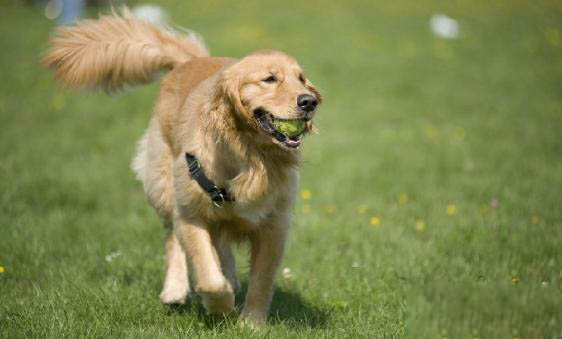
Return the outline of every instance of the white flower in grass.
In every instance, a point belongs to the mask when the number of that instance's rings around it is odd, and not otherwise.
[[[168,13],[163,9],[159,6],[150,4],[142,5],[135,7],[132,11],[134,16],[139,19],[144,20],[157,25],[165,26],[168,18]]]
[[[290,268],[287,267],[282,270],[282,274],[283,278],[288,280],[293,279],[293,275],[290,269]]]
[[[105,256],[105,260],[108,262],[110,262],[114,260],[116,258],[122,255],[122,252],[118,250],[118,251],[113,252]]]
[[[441,38],[448,39],[454,39],[458,38],[459,34],[459,25],[457,21],[443,14],[434,14],[430,20],[430,26],[433,33],[437,36]]]

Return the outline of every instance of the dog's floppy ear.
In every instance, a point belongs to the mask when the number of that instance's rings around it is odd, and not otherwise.
[[[222,72],[222,75],[220,76],[218,85],[223,99],[227,99],[232,109],[236,111],[239,115],[244,116],[248,116],[247,110],[242,103],[241,99],[240,94],[241,85],[240,78],[234,69],[231,67]]]
[[[241,85],[240,78],[235,70],[231,66],[221,72],[218,76],[212,96],[212,100],[208,103],[210,112],[213,112],[209,115],[210,125],[223,130],[236,130],[245,129],[250,125],[257,129],[257,124],[255,120],[244,106],[242,102],[240,93]]]

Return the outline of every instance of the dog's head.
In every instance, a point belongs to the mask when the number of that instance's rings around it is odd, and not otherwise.
[[[304,75],[301,66],[291,57],[278,51],[259,51],[244,58],[223,71],[220,83],[223,93],[229,100],[234,112],[242,123],[255,132],[257,138],[266,139],[288,149],[294,149],[299,147],[303,136],[312,130],[313,126],[312,122],[317,108],[321,101],[320,93]]]

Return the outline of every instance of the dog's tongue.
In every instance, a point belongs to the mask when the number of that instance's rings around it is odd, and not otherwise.
[[[295,147],[295,148],[299,146],[300,144],[300,140],[292,140],[289,138],[287,138],[285,142],[289,147]]]

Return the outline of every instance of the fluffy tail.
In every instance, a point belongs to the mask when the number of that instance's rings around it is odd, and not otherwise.
[[[193,33],[183,36],[169,29],[156,26],[146,21],[134,18],[127,8],[123,8],[121,17],[115,13],[108,16],[101,16],[99,20],[85,20],[77,22],[76,26],[59,27],[50,41],[50,47],[43,59],[43,64],[55,71],[56,78],[68,86],[82,88],[103,88],[108,91],[115,91],[125,86],[146,83],[152,80],[155,73],[162,69],[170,69],[194,58],[208,56],[208,52],[201,40]]]

